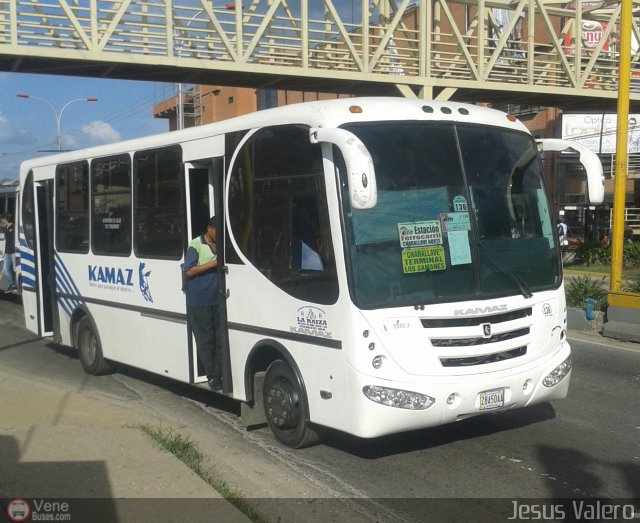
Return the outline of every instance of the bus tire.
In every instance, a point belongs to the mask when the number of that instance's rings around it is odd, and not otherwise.
[[[274,360],[267,369],[263,386],[263,398],[265,414],[269,427],[280,442],[292,448],[299,449],[317,444],[320,440],[319,434],[309,426],[307,409],[304,399],[304,392],[302,386],[291,368],[282,360]]]
[[[77,330],[77,345],[79,358],[85,372],[92,375],[103,375],[112,372],[112,368],[106,361],[103,356],[100,341],[94,330],[93,326],[89,318],[85,316],[80,320]]]

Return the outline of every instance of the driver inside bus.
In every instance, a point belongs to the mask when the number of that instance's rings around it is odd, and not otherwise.
[[[222,391],[221,359],[221,348],[216,335],[218,320],[218,288],[216,235],[215,220],[212,216],[208,221],[204,232],[189,243],[182,266],[185,283],[182,290],[186,292],[187,320],[195,338],[198,356],[204,368],[210,388],[215,391]]]

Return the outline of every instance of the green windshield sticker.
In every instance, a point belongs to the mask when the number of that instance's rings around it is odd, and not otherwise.
[[[430,271],[437,271],[446,269],[444,246],[440,245],[435,246],[431,246],[407,248],[402,251],[403,273],[416,273]]]
[[[403,249],[411,247],[434,245],[438,245],[443,243],[441,228],[439,219],[430,221],[412,222],[398,223],[398,229],[400,240],[400,244]]]

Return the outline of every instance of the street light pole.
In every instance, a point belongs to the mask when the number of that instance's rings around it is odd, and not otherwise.
[[[48,100],[37,96],[33,96],[25,93],[18,93],[17,97],[25,99],[33,99],[38,100],[46,104],[52,111],[56,119],[56,147],[58,151],[62,151],[61,144],[61,118],[66,108],[70,105],[74,103],[83,101],[88,102],[95,102],[99,100],[94,97],[89,97],[74,99],[66,103],[59,112],[55,108]]]

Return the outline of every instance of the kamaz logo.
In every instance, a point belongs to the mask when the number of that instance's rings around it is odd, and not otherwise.
[[[97,282],[127,286],[133,286],[133,269],[126,269],[104,266],[98,266],[88,265],[88,276],[90,282]]]
[[[507,311],[507,305],[503,303],[503,305],[482,307],[463,309],[454,309],[454,316],[460,316],[475,315],[488,314],[498,312]]]

